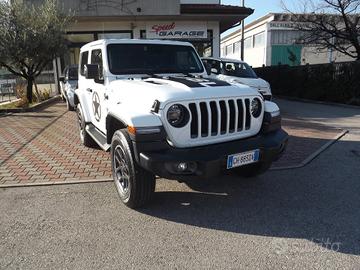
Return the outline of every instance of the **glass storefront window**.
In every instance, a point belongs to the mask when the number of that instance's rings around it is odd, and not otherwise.
[[[68,34],[66,35],[66,39],[71,43],[86,43],[96,40],[94,39],[94,35],[93,33],[85,34],[79,34],[76,33],[72,34]]]
[[[98,39],[130,39],[132,38],[132,34],[129,32],[126,32],[122,33],[99,33],[98,35]]]

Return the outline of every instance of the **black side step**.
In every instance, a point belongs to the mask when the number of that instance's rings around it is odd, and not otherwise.
[[[107,140],[106,136],[102,133],[92,124],[87,124],[86,127],[86,131],[94,140],[104,151],[108,151],[110,149],[110,145],[108,143],[107,145]]]

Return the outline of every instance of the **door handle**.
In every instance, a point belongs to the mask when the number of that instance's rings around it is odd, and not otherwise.
[[[88,88],[85,90],[91,93],[94,91],[90,88]]]

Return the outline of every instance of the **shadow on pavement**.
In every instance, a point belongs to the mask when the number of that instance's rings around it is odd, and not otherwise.
[[[349,142],[340,142],[342,149],[349,149],[341,155],[346,155],[346,159],[358,159],[359,167],[352,169],[346,166],[339,166],[339,173],[320,166],[312,168],[308,166],[300,170],[270,172],[256,178],[244,179],[231,176],[224,177],[219,184],[214,184],[199,192],[157,192],[153,204],[140,212],[170,221],[204,228],[237,233],[282,238],[298,238],[311,241],[325,248],[325,242],[338,245],[336,251],[343,253],[360,255],[360,183],[359,179],[360,158],[350,151]],[[359,145],[352,150],[359,151]],[[335,162],[339,157],[330,158]],[[326,247],[330,249],[331,245]]]

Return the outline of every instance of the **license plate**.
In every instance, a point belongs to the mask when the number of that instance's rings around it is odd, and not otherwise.
[[[252,150],[254,151],[249,151],[247,152],[230,155],[228,156],[227,161],[227,169],[230,169],[246,165],[257,162],[259,161],[260,151],[261,150]]]

